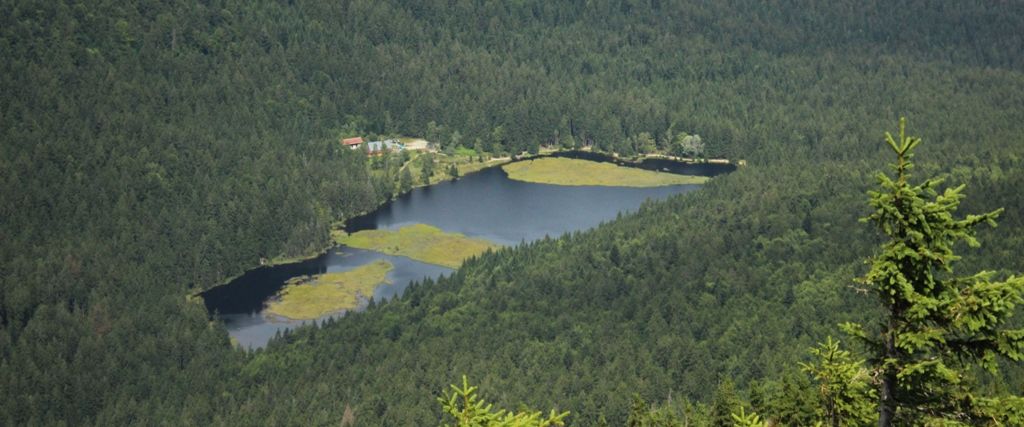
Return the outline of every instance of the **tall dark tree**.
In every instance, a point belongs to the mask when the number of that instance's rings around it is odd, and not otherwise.
[[[422,184],[426,185],[430,185],[430,179],[433,175],[434,162],[432,154],[429,153],[422,155],[420,159],[421,163],[421,180]]]
[[[403,193],[410,191],[412,187],[413,183],[413,179],[410,170],[411,169],[407,166],[402,169],[400,177],[400,192]]]
[[[717,427],[725,427],[732,426],[735,420],[732,415],[743,411],[743,403],[740,399],[736,391],[734,383],[731,379],[727,378],[721,382],[715,391],[711,401],[710,418],[710,425]]]

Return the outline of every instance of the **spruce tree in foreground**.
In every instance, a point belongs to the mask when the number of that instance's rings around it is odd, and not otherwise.
[[[1002,210],[956,219],[954,214],[963,198],[963,186],[936,192],[943,179],[928,179],[914,186],[909,182],[913,150],[922,140],[905,135],[905,119],[900,120],[898,141],[886,132],[888,144],[896,154],[895,180],[883,173],[877,175],[881,189],[869,192],[873,212],[861,221],[874,223],[889,238],[870,262],[870,270],[860,281],[879,297],[886,315],[875,329],[849,323],[843,329],[865,342],[871,354],[868,362],[873,367],[879,394],[879,426],[985,424],[1024,425],[1024,399],[1017,396],[982,397],[975,392],[973,374],[980,367],[995,375],[999,355],[1014,361],[1021,360],[1024,330],[1006,328],[1006,322],[1022,299],[1023,278],[1016,276],[1000,281],[992,271],[968,276],[954,276],[952,266],[960,257],[954,254],[954,245],[962,241],[976,248],[975,228],[984,223],[995,226],[995,220]]]
[[[478,397],[476,393],[478,387],[469,385],[467,377],[463,374],[462,387],[451,385],[452,391],[438,398],[445,415],[456,420],[454,425],[442,424],[447,427],[556,427],[565,425],[565,418],[569,415],[568,411],[559,413],[552,409],[546,417],[541,411],[534,411],[527,408],[522,408],[517,412],[513,412],[502,409],[495,409],[493,405]]]
[[[863,361],[854,359],[849,351],[841,350],[839,342],[828,337],[827,341],[811,349],[812,362],[799,364],[803,371],[811,375],[818,383],[819,407],[816,416],[825,425],[833,427],[848,426],[865,426],[873,424],[877,414],[875,407],[877,399],[870,383],[870,373],[863,365]]]

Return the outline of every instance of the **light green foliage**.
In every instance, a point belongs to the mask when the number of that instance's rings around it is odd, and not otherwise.
[[[734,419],[734,427],[769,427],[769,424],[761,419],[758,415],[752,412],[747,414],[743,408],[741,407],[738,414],[732,414],[732,418]]]
[[[460,145],[455,149],[455,155],[463,157],[473,157],[483,153],[482,149],[475,148],[481,144],[477,144],[472,147],[467,147]]]
[[[444,424],[444,426],[463,427],[538,427],[563,426],[565,418],[569,415],[568,411],[559,413],[552,409],[546,417],[542,412],[525,409],[515,412],[502,409],[496,411],[491,404],[477,396],[477,387],[469,385],[468,378],[464,375],[462,379],[462,386],[451,385],[451,391],[438,398],[442,406],[444,413],[455,420],[454,424]]]
[[[863,360],[854,360],[849,351],[841,350],[839,342],[828,337],[827,341],[810,350],[814,360],[810,363],[801,363],[800,366],[818,382],[821,401],[818,416],[831,426],[857,426],[870,425],[876,418],[875,404],[877,397],[870,383],[870,372],[863,366]]]
[[[649,153],[654,152],[656,148],[654,139],[651,134],[646,132],[643,132],[635,136],[634,141],[637,153]]]
[[[576,140],[572,134],[567,133],[560,138],[562,148],[568,150],[575,149],[577,144]]]
[[[979,366],[991,373],[996,373],[998,355],[1018,362],[1023,355],[1024,329],[1006,329],[1007,320],[1021,301],[1024,278],[1014,277],[999,281],[993,272],[982,272],[969,276],[954,276],[952,266],[960,257],[953,252],[958,241],[977,248],[976,226],[986,223],[993,226],[1002,209],[957,220],[954,215],[963,198],[964,185],[936,192],[943,179],[928,179],[916,186],[909,182],[913,150],[922,140],[905,134],[905,121],[901,118],[898,139],[887,133],[885,139],[897,156],[895,180],[884,174],[877,175],[881,189],[869,192],[870,206],[875,210],[862,221],[874,223],[888,239],[871,261],[870,270],[860,281],[878,296],[885,310],[885,317],[876,329],[850,323],[843,326],[847,331],[865,342],[872,354],[870,362],[880,380],[880,425],[930,423],[972,423],[1020,420],[1020,399],[1015,397],[981,397],[976,393],[971,372],[972,366]]]
[[[705,144],[700,136],[701,135],[689,135],[685,133],[681,133],[675,136],[675,142],[673,148],[674,152],[679,156],[696,158],[704,156]]]

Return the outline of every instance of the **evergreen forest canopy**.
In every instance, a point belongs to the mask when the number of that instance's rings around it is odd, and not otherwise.
[[[464,374],[500,407],[555,408],[571,425],[624,424],[635,414],[725,425],[740,407],[788,424],[809,424],[820,404],[810,377],[797,362],[811,362],[807,349],[838,333],[839,322],[868,322],[882,315],[875,300],[856,291],[851,278],[865,274],[880,237],[856,221],[867,214],[863,195],[890,154],[879,138],[903,114],[927,144],[916,159],[919,176],[940,176],[970,189],[960,211],[978,213],[1004,208],[998,231],[979,229],[979,249],[957,246],[959,273],[1024,271],[1024,199],[1024,4],[1019,2],[837,1],[510,1],[162,2],[73,2],[57,0],[0,2],[0,305],[0,422],[7,425],[238,424],[336,424],[352,418],[360,425],[417,425],[443,419],[437,397]],[[588,146],[629,155],[655,147],[670,149],[687,135],[700,134],[708,155],[747,160],[750,166],[711,181],[700,191],[652,204],[593,230],[484,254],[448,277],[412,286],[402,297],[320,327],[297,330],[253,354],[231,348],[225,331],[189,296],[256,265],[258,258],[301,255],[328,244],[330,223],[373,208],[400,189],[398,174],[374,173],[364,155],[338,147],[337,138],[355,134],[420,135],[444,145],[457,141],[493,154],[517,153],[539,145]],[[999,375],[971,372],[986,394],[1020,393],[1024,370],[1005,362]]]

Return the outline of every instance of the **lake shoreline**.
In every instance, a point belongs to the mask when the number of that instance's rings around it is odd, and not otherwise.
[[[349,219],[344,223],[346,232],[357,233],[356,239],[371,238],[373,245],[384,244],[384,250],[360,249],[347,244],[330,249],[319,257],[302,262],[254,269],[226,285],[213,288],[201,294],[206,310],[246,347],[260,348],[278,332],[307,324],[283,317],[268,315],[266,308],[289,280],[299,276],[348,271],[379,259],[389,260],[396,267],[388,276],[393,285],[375,287],[372,297],[375,302],[400,296],[410,284],[453,274],[456,270],[437,264],[426,263],[404,253],[412,250],[425,255],[451,257],[446,248],[463,245],[441,235],[440,231],[463,238],[486,240],[505,247],[514,247],[522,243],[588,230],[620,215],[634,212],[648,200],[662,200],[677,194],[698,190],[701,185],[679,185],[642,188],[544,185],[511,180],[502,169],[489,168],[454,181],[450,181],[404,194],[367,215]],[[397,236],[379,241],[372,238],[381,233]],[[402,231],[420,231],[419,236],[402,236]]]
[[[733,172],[738,167],[725,159],[710,159],[704,162],[690,160],[654,153],[646,154],[633,159],[619,157],[614,153],[579,149],[567,150],[546,150],[536,154],[522,154],[488,160],[486,166],[466,173],[457,178],[442,179],[428,184],[414,185],[412,190],[431,187],[460,179],[509,164],[547,157],[564,157],[616,164],[623,167],[632,167],[644,169],[643,162],[649,160],[656,160],[676,163],[683,167],[699,167],[705,165],[714,168],[722,167],[729,169],[723,173]],[[215,288],[229,284],[250,272],[256,270],[306,262],[323,256],[329,251],[340,246],[330,237],[330,233],[336,230],[343,230],[347,232],[348,222],[370,214],[407,193],[403,192],[383,201],[367,211],[362,211],[344,219],[333,222],[325,244],[316,249],[299,255],[274,257],[265,263],[250,267],[235,275],[228,277],[212,286],[205,287],[187,294],[186,299],[193,299]]]

